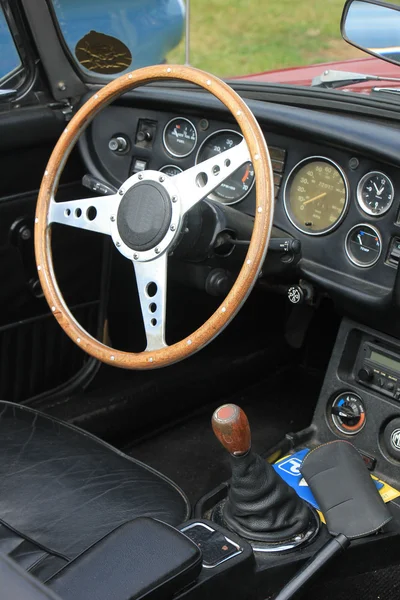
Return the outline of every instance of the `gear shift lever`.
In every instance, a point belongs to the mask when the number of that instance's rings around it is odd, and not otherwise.
[[[234,404],[227,404],[218,408],[214,413],[212,419],[212,427],[217,438],[230,454],[232,473],[227,499],[214,509],[213,518],[249,540],[266,543],[276,549],[280,546],[286,549],[296,547],[313,536],[317,528],[317,520],[312,510],[276,472],[270,464],[251,449],[251,435],[248,420],[243,410]]]
[[[234,456],[238,456],[243,455],[249,452],[251,445],[251,435],[249,423],[246,415],[242,409],[236,405],[232,404],[226,404],[217,409],[214,413],[212,419],[212,428],[217,438],[229,453]]]

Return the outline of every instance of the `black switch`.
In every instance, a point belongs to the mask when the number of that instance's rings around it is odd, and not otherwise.
[[[387,260],[388,263],[393,265],[396,266],[399,264],[400,256],[400,238],[396,237],[394,237],[391,241],[388,255]]]

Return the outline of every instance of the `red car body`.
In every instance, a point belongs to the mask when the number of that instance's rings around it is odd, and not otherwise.
[[[275,70],[236,77],[234,79],[250,81],[267,82],[307,86],[311,85],[313,78],[321,74],[328,69],[343,71],[349,71],[357,73],[368,74],[400,78],[400,67],[375,57],[365,57],[367,58],[353,59],[337,62],[321,63],[303,67],[288,68],[279,70]],[[380,81],[367,81],[360,83],[346,86],[341,88],[341,90],[351,90],[352,92],[369,93],[373,87],[400,87],[400,82]]]

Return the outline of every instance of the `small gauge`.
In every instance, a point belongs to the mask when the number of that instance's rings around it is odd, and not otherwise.
[[[159,171],[164,173],[171,177],[172,177],[182,172],[182,169],[180,167],[173,165],[165,165],[159,169]]]
[[[249,193],[253,186],[255,179],[254,171],[251,161],[240,167],[208,196],[211,198],[227,205],[234,204],[242,200]],[[236,146],[243,140],[243,136],[238,132],[230,130],[220,130],[207,137],[199,148],[196,158],[196,164],[200,163],[225,151]]]
[[[363,176],[358,185],[357,190],[357,200],[362,210],[368,214],[374,216],[380,216],[386,213],[392,205],[394,197],[394,188],[390,179],[384,174],[377,171],[372,171]]]
[[[345,248],[348,258],[356,265],[362,267],[369,267],[375,264],[379,259],[382,249],[382,243],[380,234],[376,228],[366,224],[360,224],[352,228],[348,233],[346,237]]]
[[[365,426],[366,420],[366,414],[363,402],[360,396],[351,392],[344,392],[336,397],[331,406],[331,417],[334,424],[339,431],[347,435],[355,435]]]
[[[195,127],[192,122],[185,118],[175,118],[168,122],[164,130],[163,137],[163,143],[168,152],[173,156],[182,158],[188,156],[195,148],[197,141],[197,132]]]

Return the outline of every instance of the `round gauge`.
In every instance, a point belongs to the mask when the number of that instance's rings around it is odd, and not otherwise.
[[[243,199],[250,191],[255,183],[254,170],[251,161],[240,167],[208,196],[210,198],[216,200],[228,205],[237,203]],[[196,164],[200,163],[237,145],[242,141],[243,137],[239,132],[228,130],[220,130],[207,137],[201,145],[196,156]]]
[[[302,232],[312,235],[322,235],[337,227],[345,215],[348,202],[348,185],[344,174],[338,165],[329,159],[322,157],[310,157],[297,164],[290,173],[285,183],[284,196],[284,205],[287,216],[294,226]]]
[[[187,157],[194,149],[197,142],[197,132],[195,127],[192,122],[185,118],[175,118],[168,122],[164,130],[163,137],[164,146],[171,155],[177,157]]]
[[[172,177],[182,172],[182,169],[180,167],[173,165],[165,165],[159,169],[159,171],[164,173],[171,177]]]
[[[336,397],[331,406],[331,413],[332,421],[339,431],[347,435],[354,435],[360,431],[365,426],[366,418],[365,408],[361,397],[351,392],[344,392]]]
[[[392,205],[394,197],[394,188],[390,179],[384,174],[377,171],[372,171],[363,176],[358,185],[357,190],[357,200],[362,210],[370,215],[377,216],[385,214]]]
[[[376,228],[366,224],[361,224],[353,227],[348,233],[346,237],[345,247],[347,255],[351,262],[360,267],[369,267],[375,264],[379,259],[382,249],[381,236]]]

